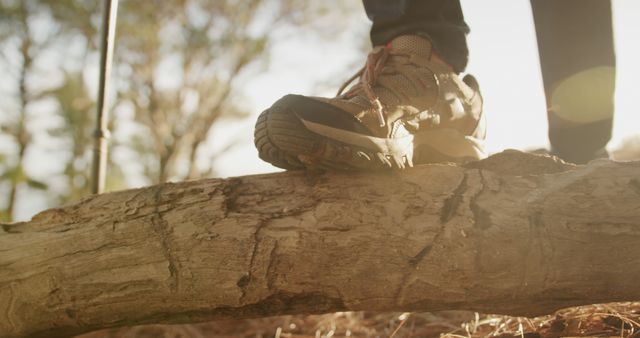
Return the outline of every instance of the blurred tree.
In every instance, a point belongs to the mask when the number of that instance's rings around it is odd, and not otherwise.
[[[16,103],[5,103],[2,108],[9,113],[0,121],[3,134],[11,136],[16,151],[2,155],[0,183],[5,183],[9,194],[4,207],[0,208],[0,220],[11,221],[21,192],[26,187],[39,189],[46,200],[53,201],[57,204],[78,199],[88,194],[89,173],[94,114],[94,101],[83,75],[86,69],[91,70],[88,60],[91,54],[96,52],[99,1],[67,0],[28,0],[24,1],[0,0],[0,44],[5,47],[0,50],[4,52],[0,65],[15,75],[10,78],[16,91],[12,95]],[[64,149],[56,149],[53,156],[63,171],[50,173],[49,180],[62,179],[65,183],[63,189],[49,189],[49,184],[31,178],[25,165],[27,150],[37,148],[41,152],[51,153],[52,144],[34,144],[32,135],[45,132]],[[108,184],[120,188],[126,187],[120,170],[109,171]],[[82,40],[80,53],[70,53],[67,48],[76,40]],[[46,129],[32,127],[38,124],[37,117],[47,117]],[[38,58],[46,59],[46,71],[38,70]],[[55,79],[56,70],[61,76],[61,82]],[[50,105],[42,105],[32,106],[47,100]],[[61,123],[51,123],[56,116]],[[36,161],[43,163],[48,160],[43,158]]]
[[[100,25],[102,5],[100,0],[40,0],[48,9],[53,20],[60,24],[60,39],[68,41],[71,39],[83,39],[86,47],[85,59],[83,61],[86,67],[86,57],[89,52],[96,52],[98,48],[98,34]]]
[[[116,55],[119,65],[126,69],[125,87],[120,91],[120,103],[134,106],[136,121],[146,127],[147,133],[134,136],[138,152],[155,155],[154,161],[146,164],[146,172],[153,177],[152,182],[164,182],[168,180],[194,179],[212,175],[211,159],[206,167],[199,167],[196,162],[199,152],[207,140],[212,126],[223,117],[241,117],[247,114],[237,102],[237,80],[264,61],[275,30],[284,25],[302,25],[308,23],[309,15],[322,16],[324,5],[312,5],[306,1],[256,0],[234,1],[182,0],[178,1],[123,1],[120,9]]]
[[[65,183],[64,190],[54,197],[61,203],[78,200],[90,194],[90,177],[95,125],[95,101],[90,93],[81,72],[65,71],[62,85],[42,93],[43,96],[52,98],[58,103],[54,113],[63,121],[58,127],[49,129],[49,134],[62,143],[65,155],[64,168],[60,175]],[[114,162],[112,157],[108,157],[110,169],[107,173],[106,189],[111,190],[117,190],[126,188],[124,174]]]
[[[102,6],[101,0],[41,0],[49,9],[52,19],[59,24],[61,32],[58,37],[60,44],[69,45],[76,43],[82,46],[83,52],[75,55],[71,65],[62,65],[63,80],[61,85],[47,92],[48,96],[55,99],[58,105],[56,115],[62,119],[63,123],[57,128],[51,130],[51,135],[63,141],[65,148],[68,152],[62,175],[66,182],[64,192],[57,198],[61,203],[77,200],[90,194],[90,172],[94,139],[93,135],[95,127],[95,93],[91,93],[88,88],[95,88],[87,84],[84,76],[87,72],[95,74],[96,70],[90,59],[98,53],[99,41],[99,34]],[[107,186],[110,190],[126,188],[122,171],[113,162],[113,158],[109,156],[109,165],[110,169],[107,174]]]
[[[116,48],[116,62],[113,74],[115,82],[112,128],[115,136],[112,142],[113,153],[124,149],[150,183],[199,178],[213,175],[212,162],[215,158],[205,146],[212,136],[209,130],[221,119],[247,116],[242,103],[242,83],[251,75],[265,69],[271,47],[283,27],[297,28],[313,26],[313,31],[328,35],[339,31],[338,20],[322,20],[332,16],[342,16],[341,4],[292,0],[200,0],[144,1],[120,0]],[[11,81],[9,99],[0,103],[1,138],[10,137],[12,146],[0,148],[0,188],[10,198],[0,202],[0,218],[10,221],[20,198],[30,199],[37,191],[26,187],[44,189],[39,194],[56,203],[75,200],[88,193],[89,172],[95,104],[95,88],[97,51],[102,5],[101,0],[0,0],[0,69],[10,69],[13,75],[4,79],[2,84]],[[113,188],[126,187],[125,172],[131,175],[131,163],[116,163],[112,156],[107,184]],[[29,176],[24,164],[43,163],[51,160],[50,173],[41,182]],[[233,146],[232,140],[220,152]]]
[[[62,140],[69,154],[62,173],[68,183],[65,190],[59,198],[62,202],[79,199],[90,194],[89,183],[89,169],[91,164],[92,138],[95,105],[83,80],[82,73],[76,72],[65,72],[62,85],[45,93],[52,97],[59,103],[55,113],[64,121],[59,127],[50,130],[50,134],[54,137]]]
[[[27,127],[30,119],[29,107],[32,102],[37,99],[38,93],[31,88],[28,82],[34,71],[34,60],[47,46],[50,40],[51,35],[36,37],[31,28],[31,22],[37,15],[41,14],[42,9],[37,0],[1,0],[0,5],[0,49],[7,73],[6,80],[15,82],[16,92],[16,102],[4,102],[2,108],[4,112],[4,119],[0,120],[0,131],[12,138],[15,146],[15,154],[3,154],[3,170],[0,174],[0,180],[7,183],[9,189],[6,206],[0,210],[0,220],[12,221],[16,204],[20,190],[26,186],[41,190],[47,188],[46,184],[30,177],[24,167],[24,163],[27,151],[32,143],[32,136]],[[14,58],[10,56],[11,51],[15,52]]]

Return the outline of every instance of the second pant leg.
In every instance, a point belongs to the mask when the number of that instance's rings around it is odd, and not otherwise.
[[[611,2],[606,0],[531,0],[537,36],[541,67],[547,102],[549,125],[549,135],[552,151],[566,160],[578,163],[586,162],[602,153],[611,136],[614,106],[615,72],[615,61],[611,9]]]
[[[466,36],[469,32],[469,28],[465,22],[459,0],[363,0],[364,6],[368,16],[373,22],[371,33],[371,38],[373,45],[380,45],[388,42],[399,35],[412,34],[419,35],[430,39],[436,52],[458,72],[462,72],[466,67],[468,60],[468,50]]]

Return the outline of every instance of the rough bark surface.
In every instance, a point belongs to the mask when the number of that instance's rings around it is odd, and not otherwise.
[[[148,323],[175,323],[296,313],[317,313],[346,310],[395,311],[427,311],[461,309],[518,315],[535,315],[574,305],[601,302],[640,300],[640,162],[618,163],[600,160],[578,168],[543,157],[509,152],[465,166],[431,165],[394,173],[353,174],[297,172],[175,183],[90,197],[76,204],[40,213],[28,222],[2,225],[0,232],[0,337],[40,336],[47,337],[71,335],[101,328]]]

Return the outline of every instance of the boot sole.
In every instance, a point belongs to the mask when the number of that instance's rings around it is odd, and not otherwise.
[[[481,140],[463,135],[456,130],[448,129],[430,130],[394,139],[379,138],[330,127],[302,119],[289,108],[278,106],[269,108],[260,115],[256,123],[254,141],[261,159],[283,169],[293,170],[311,167],[335,170],[375,170],[402,169],[419,164],[445,162],[464,162],[486,158]]]

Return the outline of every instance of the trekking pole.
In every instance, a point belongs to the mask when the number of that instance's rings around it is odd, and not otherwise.
[[[100,55],[99,82],[97,101],[97,114],[96,129],[94,134],[95,144],[92,168],[92,177],[91,188],[93,194],[102,193],[104,190],[107,166],[108,140],[109,136],[108,123],[108,104],[106,98],[108,94],[110,82],[109,78],[112,62],[113,55],[116,23],[117,14],[118,0],[105,0],[102,25]]]

